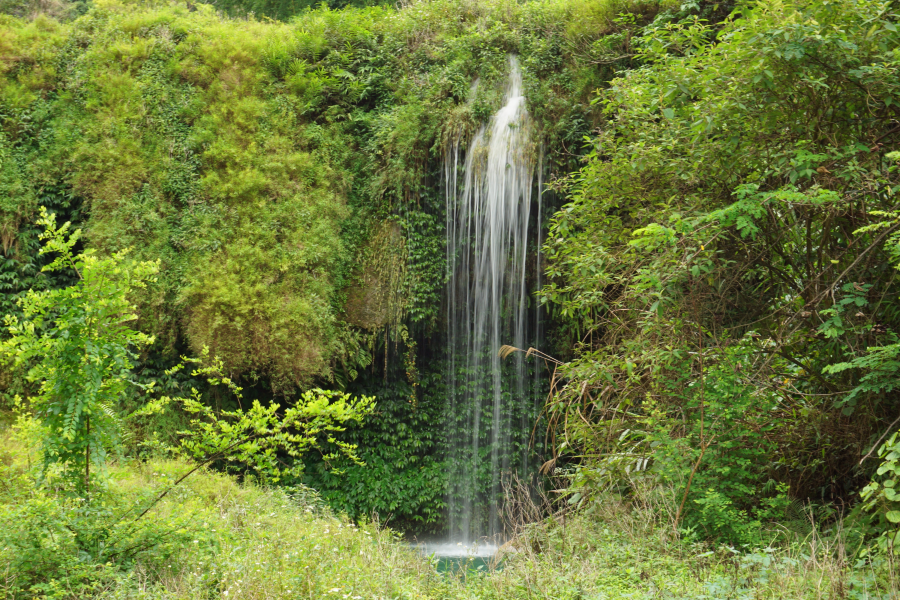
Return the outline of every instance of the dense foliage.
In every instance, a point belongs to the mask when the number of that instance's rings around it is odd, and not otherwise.
[[[439,532],[444,525],[446,510],[446,466],[443,459],[444,386],[441,371],[423,365],[418,382],[424,391],[417,398],[412,384],[393,373],[386,379],[380,372],[374,376],[365,373],[350,389],[364,390],[378,398],[378,404],[372,416],[361,424],[349,427],[343,438],[357,445],[361,464],[346,460],[331,466],[325,460],[309,466],[302,481],[316,490],[335,509],[355,519],[378,515],[388,526],[420,534]]]
[[[236,462],[262,482],[274,482],[301,469],[304,454],[326,442],[337,449],[325,457],[343,456],[357,462],[354,446],[333,437],[349,421],[359,421],[372,410],[373,398],[316,390],[308,391],[284,410],[276,403],[263,407],[257,400],[246,410],[216,411],[202,402],[196,389],[191,398],[163,398],[152,400],[127,418],[160,410],[167,402],[180,401],[187,413],[195,415],[187,431],[183,431],[180,450],[197,462],[161,490],[143,490],[138,495],[118,494],[111,490],[106,456],[116,453],[117,444],[127,432],[116,410],[128,388],[135,384],[130,378],[134,354],[153,340],[130,327],[136,318],[129,298],[157,273],[157,263],[127,261],[123,250],[107,258],[98,258],[91,252],[72,254],[82,230],[67,235],[71,223],[59,227],[42,206],[39,224],[47,227],[41,253],[55,255],[45,271],[72,269],[80,281],[70,287],[30,292],[20,299],[24,318],[6,317],[10,338],[2,345],[3,355],[17,366],[28,366],[28,380],[37,383],[39,393],[22,401],[16,428],[25,441],[34,445],[42,464],[36,479],[27,471],[15,471],[15,489],[0,513],[8,532],[2,553],[7,571],[4,597],[79,597],[97,591],[108,574],[130,569],[137,562],[171,557],[187,544],[187,515],[159,520],[158,504],[190,476],[214,461]],[[240,398],[241,389],[221,373],[222,363],[204,353],[193,375],[208,376],[212,385],[226,385]],[[31,462],[30,449],[21,447],[19,461]],[[278,455],[289,456],[295,461],[285,469]]]
[[[898,133],[898,15],[889,1],[812,1],[746,3],[717,28],[697,19],[645,27],[636,44],[643,66],[626,72],[598,97],[607,120],[593,139],[589,163],[566,183],[572,199],[554,218],[546,247],[551,263],[544,299],[578,327],[582,340],[548,411],[567,433],[571,452],[585,458],[575,480],[584,495],[647,476],[670,484],[679,498],[673,519],[702,534],[758,545],[760,524],[777,517],[788,519],[789,497],[852,506],[876,463],[860,461],[896,414],[897,249]]]
[[[611,8],[576,4],[529,4],[510,12],[498,7],[436,3],[394,13],[381,8],[336,12],[320,9],[291,24],[223,20],[210,9],[107,5],[64,25],[41,18],[29,23],[6,19],[4,38],[3,128],[7,170],[11,205],[2,209],[8,248],[14,244],[19,225],[29,220],[44,190],[62,187],[86,206],[86,243],[104,253],[133,246],[139,257],[161,260],[159,282],[139,300],[143,327],[158,338],[160,349],[171,353],[183,339],[196,353],[205,345],[222,358],[232,374],[267,378],[275,392],[333,377],[336,363],[351,373],[366,363],[363,341],[352,323],[378,327],[408,313],[413,323],[436,324],[444,267],[441,258],[443,217],[441,196],[429,183],[429,174],[438,171],[441,139],[488,116],[500,97],[490,85],[481,86],[471,105],[464,105],[474,77],[493,82],[504,76],[506,55],[517,50],[526,54],[536,114],[547,124],[546,136],[576,144],[586,129],[588,93],[601,81],[591,66],[562,69],[566,41],[608,33]],[[378,254],[395,239],[379,233],[387,222],[396,222],[405,241],[396,260],[406,263],[404,278],[392,277],[391,261],[368,270],[367,287],[403,286],[400,298],[389,289],[380,295],[387,304],[373,322],[344,308],[367,254]]]
[[[474,579],[469,588],[434,577],[432,565],[377,547],[401,564],[408,589],[443,597],[581,597],[648,588],[649,555],[673,566],[664,583],[690,597],[750,594],[754,585],[724,573],[737,566],[801,595],[820,593],[793,557],[798,552],[844,598],[844,581],[883,590],[900,522],[898,418],[900,215],[895,197],[900,189],[900,14],[889,0],[771,0],[737,3],[612,0],[424,0],[403,4],[244,0],[206,4],[99,0],[93,3],[9,0],[0,3],[0,301],[8,320],[2,346],[11,360],[0,375],[3,409],[33,409],[37,419],[19,421],[17,453],[0,467],[27,491],[0,490],[1,556],[13,573],[7,596],[79,597],[149,587],[203,598],[244,589],[231,579],[251,564],[246,506],[217,512],[222,494],[177,485],[206,466],[289,490],[257,494],[258,503],[285,511],[290,525],[269,514],[295,545],[326,539],[309,528],[345,526],[308,501],[309,486],[352,520],[375,518],[417,533],[442,531],[448,513],[446,448],[447,386],[444,159],[499,108],[510,55],[519,57],[544,194],[544,248],[529,250],[529,288],[541,282],[550,390],[531,450],[544,438],[555,454],[541,469],[560,494],[537,507],[540,485],[508,492],[508,523],[524,556],[503,579]],[[358,588],[399,597],[410,590],[368,575],[356,558],[307,572],[321,560],[278,546],[295,559],[283,578],[254,581],[268,596],[343,591],[338,572],[351,573]],[[553,578],[551,566],[582,552],[583,565],[633,561],[621,578]],[[639,557],[609,523],[624,523],[657,545]],[[351,528],[333,549],[368,557],[368,541]],[[107,453],[116,448],[113,472],[141,480],[126,490],[103,475]],[[128,461],[185,469],[161,483]],[[35,442],[46,474],[61,465],[62,484],[26,467]],[[681,574],[689,554],[691,569],[710,575],[701,587]],[[228,535],[196,527],[198,521],[228,521]],[[194,459],[193,466],[159,461],[177,450]],[[577,536],[565,532],[571,511],[581,511]],[[208,485],[232,489],[230,480],[203,475]],[[805,535],[815,548],[797,550]]]
[[[0,116],[4,198],[2,206],[4,303],[14,313],[14,298],[28,289],[66,284],[41,275],[33,222],[37,205],[45,205],[84,228],[84,245],[105,256],[130,247],[135,261],[159,261],[159,276],[135,299],[141,331],[157,340],[137,361],[135,380],[186,395],[193,384],[183,374],[165,375],[183,353],[197,355],[206,346],[251,398],[266,402],[314,385],[346,389],[364,370],[370,373],[359,393],[392,390],[379,405],[385,435],[362,435],[367,446],[389,445],[394,453],[384,464],[428,464],[390,472],[396,485],[386,485],[379,469],[356,470],[361,479],[350,488],[336,481],[335,504],[354,513],[386,510],[401,519],[439,521],[445,484],[441,463],[442,291],[446,276],[442,160],[449,143],[465,138],[499,106],[510,52],[519,55],[536,130],[545,141],[545,170],[569,171],[576,166],[581,140],[601,116],[590,104],[592,92],[630,60],[629,30],[659,11],[659,5],[551,1],[516,4],[444,1],[397,9],[380,7],[306,10],[289,23],[227,18],[205,5],[106,3],[51,17],[2,18]],[[139,435],[176,432],[183,419],[157,414],[158,428],[142,419]],[[4,380],[7,395],[30,393],[27,383],[11,371]],[[207,403],[236,407],[234,397],[220,389],[207,389]],[[393,444],[393,422],[408,424],[408,444]],[[384,490],[365,501],[350,489]],[[634,9],[644,16],[620,19],[618,13]],[[417,353],[434,363],[420,370]],[[146,452],[145,439],[129,443]],[[408,490],[398,506],[397,489]]]

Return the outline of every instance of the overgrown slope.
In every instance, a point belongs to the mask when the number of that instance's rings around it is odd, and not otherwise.
[[[595,90],[633,61],[632,30],[659,14],[659,3],[554,0],[523,3],[438,0],[397,9],[381,7],[307,10],[289,22],[227,18],[208,5],[143,2],[100,2],[71,13],[12,11],[27,18],[0,16],[0,216],[2,304],[5,313],[18,311],[14,300],[27,290],[68,284],[64,274],[41,274],[34,220],[38,206],[46,206],[85,230],[84,245],[105,254],[130,246],[138,260],[161,260],[159,280],[137,298],[141,330],[156,336],[156,343],[138,362],[136,381],[181,394],[199,382],[164,374],[181,354],[196,355],[206,346],[246,388],[249,396],[266,400],[315,385],[382,392],[378,425],[347,434],[362,443],[364,458],[379,469],[352,469],[345,480],[315,479],[335,505],[356,514],[381,512],[433,525],[441,521],[445,475],[441,462],[443,403],[442,290],[445,281],[443,155],[451,141],[464,139],[499,107],[510,53],[520,56],[529,108],[545,148],[545,175],[577,169],[583,138],[602,118],[591,102]],[[176,416],[140,427],[139,435],[175,436],[180,423]],[[6,399],[32,390],[20,373],[7,371],[2,382]],[[218,406],[235,400],[213,388],[205,396]],[[132,406],[147,401],[136,387]]]
[[[58,490],[37,488],[26,463],[28,435],[0,432],[0,476],[11,485],[0,487],[0,563],[5,569],[0,591],[5,598],[238,600],[316,598],[402,598],[474,600],[620,598],[721,598],[744,597],[815,599],[849,593],[848,597],[896,597],[896,581],[883,561],[852,567],[836,549],[842,538],[813,536],[812,542],[792,549],[739,554],[724,548],[714,551],[674,540],[667,525],[656,521],[654,511],[626,509],[620,502],[607,502],[582,515],[558,522],[552,519],[528,527],[513,548],[487,566],[475,560],[449,568],[411,548],[390,531],[369,522],[354,523],[330,513],[312,491],[304,488],[268,489],[247,482],[240,484],[220,473],[198,472],[169,494],[150,512],[135,523],[129,509],[144,504],[192,467],[184,462],[155,460],[113,465],[109,486],[89,505]]]
[[[609,119],[593,142],[589,163],[568,183],[572,202],[555,216],[547,246],[552,281],[543,294],[582,334],[576,359],[564,367],[552,410],[583,466],[575,480],[584,496],[633,484],[635,473],[673,487],[675,520],[682,518],[696,534],[751,544],[762,543],[758,528],[769,519],[791,520],[797,499],[847,510],[859,503],[859,492],[878,465],[877,458],[861,463],[891,431],[898,407],[896,377],[900,307],[897,284],[900,113],[898,13],[890,1],[813,1],[744,3],[716,34],[702,21],[646,28],[637,43],[644,66],[624,73],[599,98]],[[890,508],[891,493],[878,505]]]
[[[354,321],[374,330],[409,313],[412,323],[435,324],[444,274],[441,253],[443,218],[441,194],[429,176],[439,170],[443,139],[486,118],[499,100],[499,90],[484,84],[470,105],[465,104],[475,77],[489,83],[503,78],[507,53],[523,53],[532,105],[549,141],[566,139],[575,146],[597,116],[587,106],[591,91],[602,82],[602,72],[573,51],[605,55],[619,6],[572,2],[532,3],[520,6],[438,1],[399,11],[380,8],[307,12],[291,24],[223,19],[209,7],[107,3],[66,25],[41,17],[29,22],[4,18],[2,87],[4,167],[3,246],[11,262],[5,269],[24,268],[28,253],[20,241],[38,203],[77,208],[84,221],[88,244],[106,253],[130,245],[143,256],[163,259],[162,281],[141,303],[145,329],[157,335],[161,349],[171,352],[183,339],[195,352],[206,344],[236,373],[269,378],[276,392],[332,377],[335,364],[345,363],[349,371],[368,363]],[[365,246],[386,219],[399,223],[404,274],[370,284],[401,286],[401,294],[384,293],[395,304],[372,321],[344,311],[348,288],[365,262],[365,250],[377,255],[396,243],[385,237],[380,248]]]

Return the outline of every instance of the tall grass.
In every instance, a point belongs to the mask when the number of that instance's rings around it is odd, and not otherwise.
[[[147,517],[147,526],[160,528],[158,540],[173,535],[184,542],[162,560],[158,558],[120,565],[88,595],[67,595],[64,571],[55,575],[61,581],[51,597],[121,599],[199,599],[244,600],[318,598],[524,599],[681,598],[900,598],[896,567],[889,556],[861,560],[841,525],[824,528],[810,514],[808,534],[796,534],[778,547],[758,549],[716,547],[677,536],[671,522],[672,492],[650,486],[627,500],[607,494],[576,512],[548,495],[529,494],[522,485],[508,488],[508,526],[517,533],[485,571],[438,573],[434,559],[422,555],[374,519],[354,523],[331,512],[310,489],[266,488],[214,472],[201,472],[168,494]],[[123,505],[164,489],[189,466],[179,460],[157,460],[119,463],[111,468],[108,495]],[[49,488],[38,489],[29,471],[34,461],[24,441],[8,434],[0,440],[0,461],[6,486],[0,486],[0,512],[5,514],[39,494],[62,503],[66,499]],[[10,580],[13,558],[0,550],[0,573]],[[41,594],[5,594],[0,576],[0,598],[37,597]],[[15,532],[0,532],[4,540]]]

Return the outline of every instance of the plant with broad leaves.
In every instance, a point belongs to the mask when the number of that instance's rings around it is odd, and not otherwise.
[[[876,472],[876,476],[881,480],[874,480],[864,487],[861,493],[864,502],[863,507],[867,510],[877,510],[881,519],[880,528],[883,534],[879,539],[879,546],[894,548],[900,540],[900,432],[896,432],[878,449],[878,456],[883,460]]]

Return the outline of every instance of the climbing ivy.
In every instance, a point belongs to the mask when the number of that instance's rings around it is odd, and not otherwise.
[[[138,261],[159,261],[159,276],[135,297],[139,329],[156,340],[136,365],[136,377],[175,387],[189,384],[163,375],[182,353],[198,353],[207,346],[249,396],[266,403],[315,385],[348,390],[363,385],[381,389],[380,410],[399,416],[412,407],[409,438],[420,445],[403,445],[384,464],[421,460],[422,477],[397,517],[437,523],[443,486],[439,460],[425,457],[438,452],[442,404],[443,288],[447,278],[443,160],[449,141],[465,141],[501,104],[509,54],[519,54],[537,135],[544,141],[545,172],[564,171],[579,163],[583,138],[601,121],[591,91],[606,84],[628,46],[626,31],[650,20],[660,8],[654,4],[545,0],[523,3],[430,0],[406,6],[320,6],[307,10],[302,3],[186,4],[159,5],[117,0],[35,19],[6,16],[0,18],[5,59],[0,66],[1,230],[5,260],[0,275],[7,307],[23,289],[61,284],[38,276],[33,224],[38,201],[64,212],[83,228],[85,247],[107,257],[129,246]],[[371,507],[334,480],[326,482],[336,503],[345,492],[350,512]],[[394,433],[385,429],[359,445],[380,445]],[[206,402],[232,404],[235,400],[204,389]],[[1,382],[7,395],[23,388],[11,374]],[[388,373],[386,383],[367,375],[376,367]],[[285,18],[288,22],[259,19],[249,13]],[[631,20],[615,16],[635,12]]]

